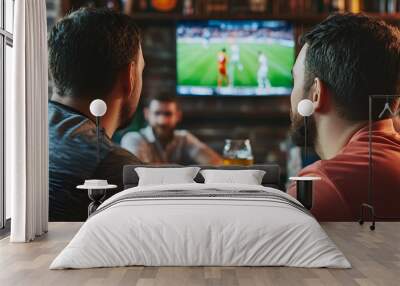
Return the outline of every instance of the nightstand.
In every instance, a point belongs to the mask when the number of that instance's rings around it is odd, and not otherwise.
[[[106,191],[110,189],[114,189],[117,188],[117,185],[111,185],[106,183],[106,184],[101,185],[91,184],[87,182],[91,180],[86,180],[84,185],[81,185],[77,186],[77,189],[84,189],[88,190],[88,195],[92,202],[89,204],[88,209],[88,217],[98,208],[103,201],[106,195]],[[100,180],[95,180],[98,181]]]
[[[301,202],[304,206],[306,208],[309,210],[312,208],[313,200],[313,181],[317,181],[322,179],[319,177],[315,177],[307,176],[309,177],[304,176],[306,177],[290,177],[289,180],[294,181],[296,181],[297,200]]]

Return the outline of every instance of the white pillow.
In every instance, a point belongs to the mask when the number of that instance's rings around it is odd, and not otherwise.
[[[138,186],[154,185],[177,184],[191,183],[195,183],[194,179],[201,168],[197,167],[188,167],[166,168],[154,168],[138,167],[134,169],[138,175],[139,179]]]
[[[262,180],[266,172],[262,170],[225,170],[205,169],[200,172],[205,180],[205,184],[212,183],[230,183],[239,184],[258,185],[262,185]]]

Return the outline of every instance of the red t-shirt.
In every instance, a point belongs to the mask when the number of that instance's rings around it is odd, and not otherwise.
[[[329,160],[320,160],[300,171],[299,176],[320,176],[322,180],[314,181],[313,204],[311,211],[318,220],[327,221],[342,221],[355,220],[359,218],[361,204],[367,202],[368,194],[368,156],[369,152],[368,143],[368,125],[354,134],[345,147],[333,158]],[[395,131],[391,118],[372,123],[372,152],[373,156],[372,183],[372,197],[377,217],[386,217],[400,216],[400,135]],[[294,182],[289,188],[288,192],[296,198],[296,186]]]

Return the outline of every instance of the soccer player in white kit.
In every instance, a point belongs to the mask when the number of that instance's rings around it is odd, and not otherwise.
[[[269,84],[267,76],[268,72],[268,60],[265,54],[259,51],[258,56],[259,54],[258,58],[259,66],[257,74],[258,87],[261,88],[267,88]]]
[[[242,71],[243,70],[243,66],[240,61],[240,50],[239,46],[235,43],[233,44],[232,44],[230,48],[231,50],[231,59],[229,71],[230,85],[233,85],[235,80],[235,67],[237,67],[239,71]]]

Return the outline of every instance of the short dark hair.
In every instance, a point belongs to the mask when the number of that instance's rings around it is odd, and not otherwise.
[[[112,90],[120,70],[125,66],[137,58],[140,48],[140,34],[132,18],[109,9],[82,8],[66,16],[55,25],[51,31],[48,39],[49,51],[49,66],[60,96],[87,96],[104,97]]]
[[[145,106],[148,107],[149,107],[152,101],[156,101],[168,103],[175,103],[179,108],[179,102],[177,96],[173,93],[165,92],[162,92],[158,93],[148,97],[145,102]]]
[[[361,14],[344,13],[346,14],[333,14],[302,37],[301,44],[308,44],[305,60],[305,88],[307,92],[316,76],[325,83],[332,94],[334,103],[341,117],[351,121],[359,121],[368,120],[369,116],[369,95],[383,95],[398,94],[400,90],[400,34],[399,29],[389,25],[383,21]],[[380,112],[376,104],[376,108],[372,113],[375,120]]]

